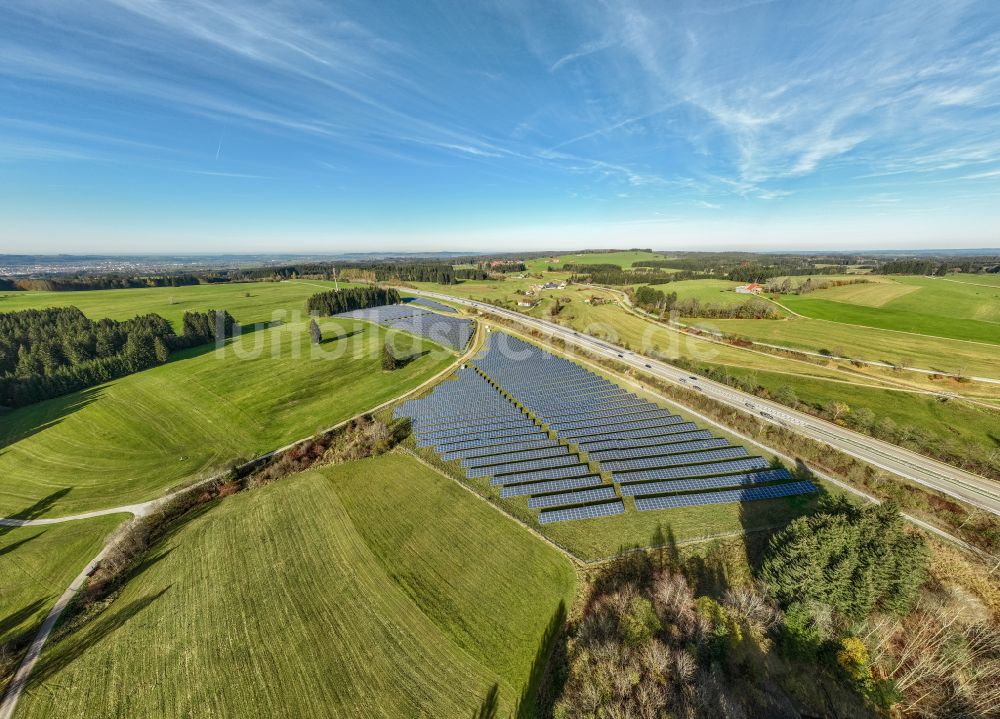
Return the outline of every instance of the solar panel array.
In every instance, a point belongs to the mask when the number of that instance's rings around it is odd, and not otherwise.
[[[456,460],[468,478],[488,477],[491,484],[500,487],[501,498],[540,495],[550,496],[545,506],[557,506],[580,503],[573,491],[603,485],[601,495],[593,495],[597,500],[616,497],[614,487],[608,484],[563,443],[554,439],[472,367],[467,367],[457,371],[455,380],[439,384],[428,397],[402,403],[395,411],[395,417],[408,417],[411,421],[417,445],[431,447],[446,461]]]
[[[621,499],[600,504],[594,504],[563,509],[545,510],[539,513],[539,523],[544,524],[560,521],[597,518],[622,514],[626,511]]]
[[[801,481],[755,488],[654,497],[640,497],[635,500],[637,508],[641,510],[666,509],[688,506],[735,502],[741,502],[776,498],[809,493],[815,491],[814,485],[807,481]]]
[[[529,495],[550,492],[557,492],[585,487],[591,487],[602,485],[603,481],[599,475],[590,474],[584,476],[553,480],[509,485],[503,486],[500,491],[501,498]]]
[[[405,305],[388,305],[341,313],[334,316],[369,321],[423,337],[455,350],[461,350],[468,344],[473,332],[472,320],[442,315],[417,307],[412,302]]]
[[[416,305],[442,312],[453,313],[457,311],[454,308],[431,299],[420,297],[408,299],[407,303],[410,305]]]
[[[683,480],[644,482],[632,484],[623,484],[620,488],[623,496],[632,496],[636,497],[670,493],[714,489],[720,489],[791,480],[791,475],[786,468],[772,470],[766,470],[761,472],[707,477]]]
[[[767,461],[654,404],[569,361],[499,331],[489,334],[487,348],[456,374],[456,380],[439,384],[429,396],[403,403],[396,410],[396,417],[410,417],[418,446],[432,447],[446,461],[455,461],[468,478],[486,478],[504,500],[525,497],[528,508],[539,509],[539,523],[599,518],[625,513],[624,497],[633,497],[637,507],[644,510],[773,498],[814,491],[810,482],[794,482],[788,470],[771,468]],[[421,322],[411,306],[387,308],[388,323]],[[614,484],[607,484],[600,473],[609,473]]]
[[[742,502],[814,490],[810,483],[792,483],[788,470],[771,469],[763,458],[750,455],[744,447],[737,446],[632,393],[581,366],[502,332],[491,333],[487,350],[471,362],[492,385],[514,401],[528,416],[582,453],[603,472],[610,472],[616,487],[604,486],[581,489],[563,486],[558,494],[544,495],[554,482],[581,481],[585,477],[560,477],[561,468],[522,472],[497,472],[490,481],[503,486],[501,496],[529,496],[529,507],[548,507],[548,502],[573,500],[584,506],[542,511],[538,521],[547,522],[607,516],[625,511],[622,501],[608,501],[619,494],[644,500],[655,494],[678,497],[718,495],[708,504],[739,491]],[[676,504],[681,507],[700,502],[695,499]],[[784,494],[775,492],[778,487],[793,487]],[[527,460],[516,463],[528,467]]]
[[[533,508],[542,508],[560,506],[580,505],[602,500],[617,499],[614,486],[605,485],[597,488],[554,494],[535,496],[528,498],[528,507]]]

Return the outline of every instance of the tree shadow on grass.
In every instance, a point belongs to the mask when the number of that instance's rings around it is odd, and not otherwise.
[[[484,698],[480,708],[472,713],[472,719],[496,719],[499,705],[499,686],[495,682]]]
[[[551,617],[540,641],[531,668],[528,681],[523,690],[514,713],[515,719],[532,719],[543,714],[542,708],[551,705],[562,692],[562,687],[566,680],[566,668],[568,664],[567,649],[567,635],[564,631],[567,617],[567,611],[564,599],[559,604]]]
[[[0,621],[0,642],[6,641],[5,635],[20,625],[24,621],[29,619],[47,607],[52,597],[42,597],[26,605],[20,609],[5,616]],[[27,635],[34,630],[34,626],[30,626],[23,634]]]
[[[22,546],[36,539],[40,536],[45,533],[44,530],[37,534],[7,545],[0,548],[0,558],[7,554],[15,551]],[[9,527],[4,527],[1,529],[9,530]],[[7,532],[0,532],[0,536],[1,536]]]
[[[59,637],[58,641],[41,655],[40,660],[28,682],[29,687],[37,687],[55,676],[104,640],[111,637],[152,604],[163,596],[173,585],[169,585],[158,592],[146,595],[123,606],[113,604],[98,617],[85,623],[77,629],[69,629]]]
[[[66,487],[49,494],[28,507],[18,512],[12,514],[3,518],[27,521],[35,519],[44,514],[71,491],[71,488]],[[0,537],[6,534],[17,527],[9,526],[0,526]]]
[[[658,523],[650,539],[650,545],[655,551],[659,571],[670,569],[677,569],[680,565],[680,553],[672,527],[668,525],[665,531],[663,523]]]
[[[355,330],[332,336],[323,338],[319,344],[323,345],[346,339],[359,334],[363,334],[364,330],[362,329],[355,329]]]
[[[431,350],[423,350],[411,353],[407,355],[396,358],[396,365],[397,369],[402,368],[414,361],[431,353]]]
[[[105,391],[104,386],[97,386],[10,410],[4,412],[2,425],[6,429],[0,433],[0,449],[14,444],[56,425],[66,417],[82,409],[102,396]]]

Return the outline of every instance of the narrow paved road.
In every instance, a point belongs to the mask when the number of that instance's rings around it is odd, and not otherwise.
[[[923,486],[933,489],[973,506],[1000,515],[1000,483],[946,464],[894,445],[861,434],[832,423],[704,378],[694,376],[674,366],[648,358],[546,320],[538,319],[488,304],[440,293],[421,290],[408,290],[415,293],[473,308],[496,315],[582,348],[596,355],[617,360],[652,376],[671,381],[703,394],[712,399],[815,440],[823,442],[849,455]]]

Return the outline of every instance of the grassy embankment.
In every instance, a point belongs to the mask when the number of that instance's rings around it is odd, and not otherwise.
[[[386,330],[369,323],[327,319],[320,322],[324,335],[323,356],[314,357],[305,323],[285,325],[244,335],[220,353],[208,346],[176,354],[167,364],[90,389],[9,412],[0,424],[0,517],[13,514],[56,492],[63,493],[45,508],[43,516],[56,516],[151,499],[165,490],[216,472],[236,458],[258,455],[329,426],[404,392],[447,366],[456,355],[404,333],[395,333],[401,354],[434,350],[388,375],[381,371],[380,362]]]
[[[495,691],[497,716],[507,716],[532,682],[548,628],[573,602],[576,574],[569,559],[449,481],[402,454],[395,454],[317,470],[234,496],[204,510],[166,538],[110,606],[100,614],[46,648],[22,702],[18,717],[81,716],[331,716],[408,716],[467,717],[488,706]],[[530,698],[522,716],[533,716]]]

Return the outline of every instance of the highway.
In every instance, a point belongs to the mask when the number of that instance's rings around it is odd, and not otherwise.
[[[407,288],[410,292],[491,313],[584,349],[593,354],[619,361],[640,371],[702,393],[712,399],[825,444],[879,468],[978,508],[1000,515],[1000,483],[960,469],[886,442],[853,431],[835,424],[704,378],[695,376],[674,366],[642,356],[604,341],[548,321],[484,303],[441,293]]]

